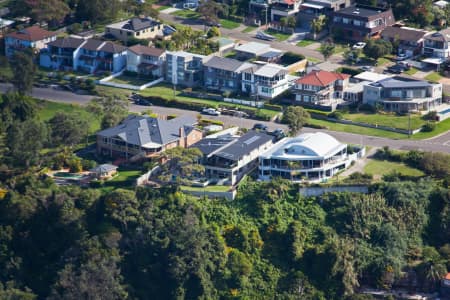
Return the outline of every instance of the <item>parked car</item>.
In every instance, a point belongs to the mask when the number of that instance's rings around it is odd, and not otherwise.
[[[145,99],[141,98],[135,100],[135,104],[145,106],[152,106],[152,103],[149,101]]]
[[[374,71],[374,67],[372,66],[361,66],[359,69],[363,71],[367,71],[372,72]]]
[[[255,123],[252,129],[254,130],[267,131],[268,129],[269,128],[265,125],[261,123]]]
[[[284,130],[279,128],[277,129],[276,129],[270,133],[270,134],[274,136],[278,139],[281,139],[285,137],[286,135],[284,131],[282,131]]]
[[[400,61],[402,61],[410,57],[405,54],[403,52],[402,54],[398,54],[396,58],[395,59],[395,60]]]
[[[221,114],[220,112],[213,108],[204,108],[202,111],[203,114],[206,114],[216,116],[220,116]]]
[[[276,39],[275,37],[265,33],[262,31],[258,31],[255,36],[255,38],[261,39],[263,40],[272,41]]]
[[[221,26],[221,24],[219,22],[209,21],[205,23],[207,26],[212,27],[216,27],[220,28]]]
[[[354,49],[363,49],[366,45],[367,44],[363,42],[359,42],[355,44],[351,47]]]
[[[400,74],[409,69],[407,68],[409,67],[400,64],[396,64],[396,65],[391,66],[386,69],[387,72],[396,74]]]

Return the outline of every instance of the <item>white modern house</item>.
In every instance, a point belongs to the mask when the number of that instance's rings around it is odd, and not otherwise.
[[[296,77],[289,77],[287,69],[277,64],[265,64],[256,68],[248,68],[242,72],[242,91],[262,98],[273,99],[287,90],[295,84]]]
[[[320,182],[332,177],[342,170],[350,166],[351,162],[357,159],[357,154],[348,155],[347,150],[347,144],[341,143],[331,136],[324,133],[318,132],[316,133],[305,133],[293,138],[284,138],[268,150],[259,156],[259,178],[262,180],[269,180],[275,177],[281,177],[296,182],[306,181],[315,182]]]

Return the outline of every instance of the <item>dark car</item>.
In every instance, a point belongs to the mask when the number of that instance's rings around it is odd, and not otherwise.
[[[221,26],[222,25],[218,22],[212,21],[207,21],[206,24],[207,26],[212,27],[216,27],[220,28]]]
[[[152,106],[152,103],[147,100],[140,98],[141,99],[137,99],[135,102],[135,104],[145,106]]]
[[[270,133],[270,134],[274,136],[278,139],[284,138],[286,135],[283,130],[284,129],[277,128],[279,129],[276,129]]]
[[[397,64],[395,65],[394,65],[388,68],[387,69],[388,72],[396,74],[400,74],[407,70],[408,69],[407,67],[402,65]]]
[[[261,123],[258,123],[254,124],[254,125],[252,129],[254,130],[267,131],[268,127],[265,125]]]

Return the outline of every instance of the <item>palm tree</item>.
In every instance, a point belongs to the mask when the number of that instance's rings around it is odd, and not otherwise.
[[[358,275],[355,266],[355,260],[354,256],[355,250],[355,241],[348,237],[340,238],[338,236],[334,236],[331,241],[333,250],[335,254],[336,258],[335,262],[332,269],[332,274],[335,275],[339,274],[342,275],[342,282],[344,286],[344,295],[351,295],[354,293],[354,289],[359,286]]]

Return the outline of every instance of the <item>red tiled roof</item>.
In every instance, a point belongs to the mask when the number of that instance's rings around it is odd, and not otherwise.
[[[289,5],[293,5],[295,2],[295,0],[284,0],[284,4],[285,3]]]
[[[32,41],[39,41],[49,37],[56,36],[56,33],[45,30],[37,26],[33,26],[18,31],[7,34],[6,36],[21,40]]]
[[[447,273],[445,277],[445,279],[450,280],[450,273]]]
[[[350,77],[350,75],[346,74],[331,72],[321,70],[319,71],[313,71],[305,76],[297,80],[297,83],[323,87],[328,85],[336,81],[337,80],[342,80]]]

